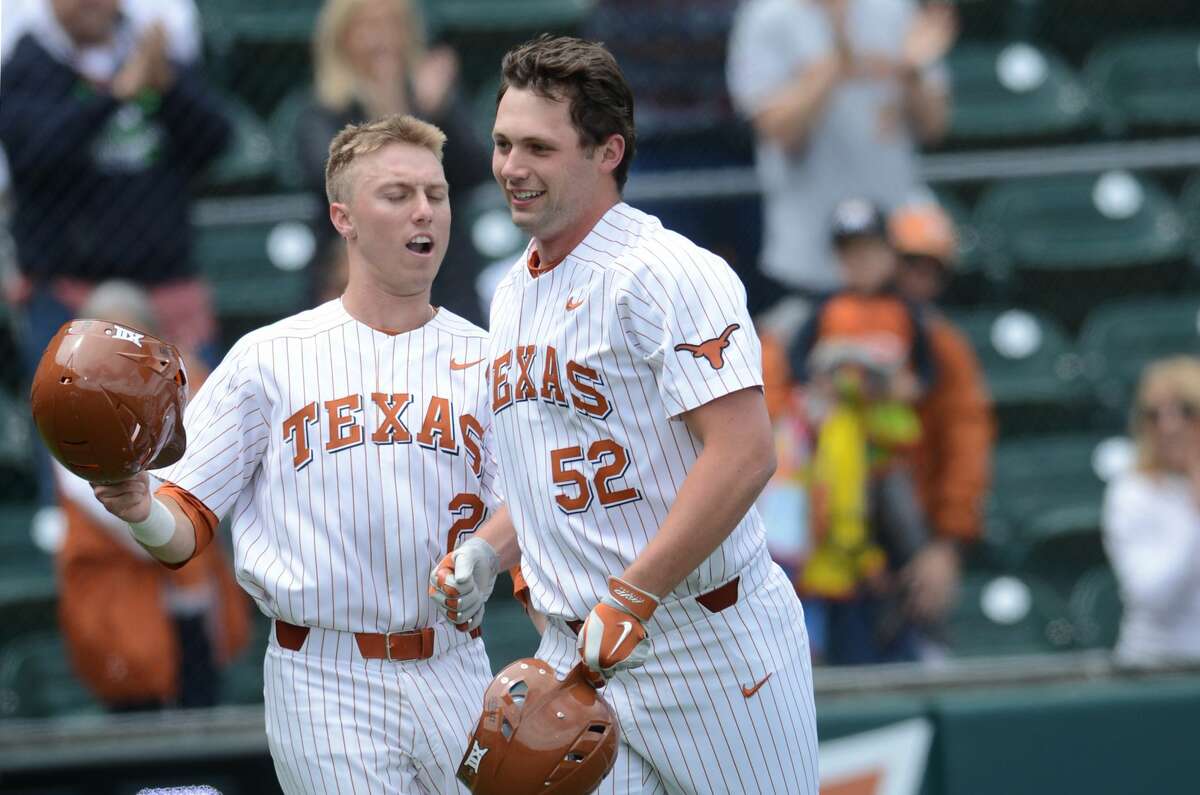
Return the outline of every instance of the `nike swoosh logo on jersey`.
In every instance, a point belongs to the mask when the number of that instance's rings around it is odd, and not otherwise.
[[[621,633],[617,640],[613,645],[610,651],[610,655],[615,655],[617,650],[628,636],[632,630],[633,626],[632,622],[628,621],[622,621],[619,625],[623,628]]]
[[[453,371],[458,371],[466,369],[476,365],[484,361],[487,357],[468,362],[458,362],[452,356],[450,363],[450,369]]]
[[[755,695],[758,691],[771,677],[773,672],[768,674],[759,681],[751,686],[742,686],[741,691],[744,697],[748,699]]]
[[[569,296],[566,303],[566,310],[569,311],[576,309],[584,303],[583,299],[576,301],[573,296]]]

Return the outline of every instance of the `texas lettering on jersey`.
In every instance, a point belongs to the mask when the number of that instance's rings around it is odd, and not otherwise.
[[[491,364],[492,403],[493,413],[498,414],[516,403],[539,399],[547,403],[565,407],[570,406],[580,413],[596,419],[605,419],[612,410],[612,403],[602,391],[605,381],[598,371],[569,359],[560,370],[558,351],[552,346],[519,345],[495,358]],[[564,390],[564,375],[568,389]]]
[[[455,420],[451,400],[438,396],[430,396],[424,409],[420,429],[414,437],[405,420],[414,399],[411,394],[371,392],[369,410],[361,394],[352,394],[325,401],[308,403],[285,419],[282,424],[283,439],[292,445],[294,469],[299,470],[310,464],[314,456],[314,440],[326,453],[335,453],[364,444],[367,439],[373,444],[382,445],[415,443],[428,450],[458,455],[461,446],[466,448],[472,471],[476,476],[480,475],[482,466],[481,450],[483,429],[479,421],[471,414],[462,414]]]

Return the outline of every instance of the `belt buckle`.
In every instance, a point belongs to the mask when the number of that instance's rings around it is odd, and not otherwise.
[[[392,655],[391,636],[403,633],[384,633],[385,657],[388,662],[397,662],[398,660],[394,659]]]

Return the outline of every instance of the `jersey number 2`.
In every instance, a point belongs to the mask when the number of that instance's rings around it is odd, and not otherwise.
[[[640,492],[633,487],[615,488],[613,483],[622,477],[628,468],[630,461],[627,451],[614,440],[604,439],[592,443],[588,448],[586,459],[596,470],[590,481],[580,470],[567,465],[584,461],[584,450],[578,445],[556,449],[550,452],[553,482],[564,490],[554,498],[558,506],[564,513],[571,514],[588,510],[595,495],[603,507],[608,508],[642,499]]]
[[[449,530],[448,537],[447,552],[452,552],[456,547],[461,536],[465,533],[475,532],[482,523],[486,514],[486,508],[484,502],[478,495],[471,493],[460,493],[451,499],[448,505],[448,509],[451,515],[458,517]]]

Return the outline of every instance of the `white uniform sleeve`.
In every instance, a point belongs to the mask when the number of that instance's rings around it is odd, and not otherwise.
[[[717,256],[694,247],[672,253],[684,267],[648,270],[618,298],[618,314],[629,343],[655,371],[659,392],[672,418],[740,389],[762,386],[761,346],[747,310],[745,289],[733,270]]]
[[[244,341],[235,346],[205,382],[185,410],[186,452],[180,461],[155,473],[159,477],[184,489],[197,498],[220,519],[224,517],[255,473],[268,446],[271,430],[263,377],[260,370],[255,345]]]
[[[1178,511],[1171,502],[1159,499],[1149,482],[1141,476],[1124,477],[1110,485],[1105,496],[1102,521],[1104,542],[1108,556],[1114,568],[1123,598],[1131,606],[1161,615],[1169,615],[1180,599],[1186,597],[1196,578],[1195,572],[1200,554],[1200,522],[1195,512]]]

